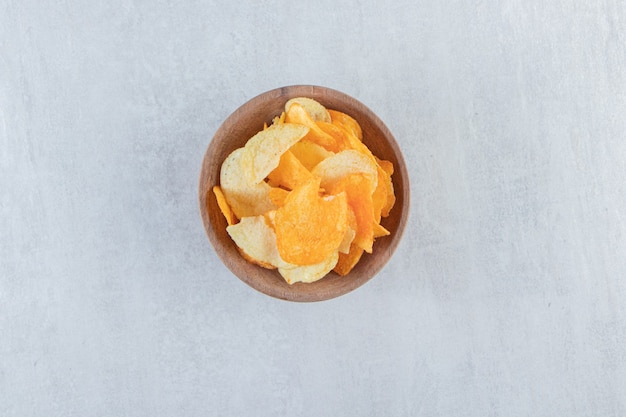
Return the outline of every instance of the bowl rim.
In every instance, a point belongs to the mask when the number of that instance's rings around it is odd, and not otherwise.
[[[232,274],[252,288],[271,297],[293,302],[316,302],[328,300],[344,295],[360,287],[377,275],[390,261],[402,238],[406,228],[410,211],[410,187],[408,171],[400,146],[386,124],[367,106],[352,96],[332,88],[309,84],[295,84],[267,90],[246,101],[227,116],[215,131],[206,149],[202,162],[198,188],[201,217],[205,231],[214,250],[222,262]],[[283,98],[285,103],[291,97],[304,96],[324,101],[319,96],[332,95],[346,107],[358,109],[359,113],[381,133],[390,148],[397,163],[392,179],[400,176],[402,185],[401,196],[395,195],[401,202],[401,211],[396,228],[385,247],[386,255],[384,261],[375,263],[357,276],[350,276],[340,277],[333,272],[316,283],[306,283],[286,284],[277,271],[264,269],[241,258],[236,261],[231,260],[232,250],[227,253],[217,235],[217,231],[207,207],[212,194],[211,188],[219,182],[209,184],[206,167],[211,162],[213,154],[219,145],[218,140],[237,118],[239,114],[252,111],[265,101]],[[276,275],[278,282],[273,286],[251,277],[260,273]],[[311,291],[322,281],[333,279],[341,284],[338,287],[320,286],[319,291]],[[218,173],[221,166],[223,161],[218,161]],[[397,203],[392,210],[399,210]],[[231,239],[232,246],[237,247]]]

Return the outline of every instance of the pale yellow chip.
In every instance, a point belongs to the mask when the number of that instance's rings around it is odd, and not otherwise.
[[[246,152],[245,148],[239,148],[232,152],[226,159],[222,165],[220,173],[220,187],[228,204],[237,218],[249,217],[259,215],[276,208],[269,195],[270,187],[266,182],[255,183],[252,177],[250,167],[243,163],[243,157]]]
[[[377,185],[378,173],[377,167],[373,159],[366,155],[355,150],[345,150],[334,155],[320,162],[312,171],[313,175],[321,178],[321,188],[330,189],[340,180],[348,175],[361,173],[367,176],[370,181],[371,193],[375,190]]]
[[[246,144],[244,148],[246,152],[243,157],[244,165],[244,169],[251,170],[253,183],[260,183],[266,178],[268,174],[278,166],[281,156],[293,145],[308,133],[309,128],[303,125],[288,123],[271,124],[272,125],[253,136]]]
[[[287,283],[292,284],[298,282],[309,283],[317,281],[327,275],[336,265],[340,256],[337,251],[336,251],[327,258],[317,264],[292,267],[282,267],[278,268],[279,273],[283,276]]]
[[[330,114],[326,108],[322,104],[315,100],[310,98],[304,97],[297,97],[295,98],[289,99],[285,105],[285,112],[289,112],[288,111],[292,104],[297,103],[302,106],[305,110],[311,117],[315,121],[331,122],[331,118]]]
[[[226,230],[236,244],[251,261],[265,267],[293,267],[282,260],[279,254],[276,243],[276,237],[273,229],[267,223],[264,215],[242,218],[239,223],[227,227]]]

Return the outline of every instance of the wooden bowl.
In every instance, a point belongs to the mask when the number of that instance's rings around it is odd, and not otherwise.
[[[291,301],[306,302],[326,300],[343,295],[359,287],[375,276],[389,260],[400,241],[407,222],[409,210],[409,179],[404,160],[398,145],[389,130],[375,114],[359,101],[339,91],[319,86],[297,85],[271,90],[257,96],[241,106],[224,121],[215,134],[205,154],[202,165],[199,186],[199,202],[203,223],[210,241],[221,260],[238,278],[253,288],[272,297]],[[221,164],[232,151],[242,146],[256,133],[262,129],[264,122],[270,124],[273,118],[281,113],[287,100],[300,96],[313,98],[328,108],[344,112],[357,120],[363,130],[363,141],[377,157],[391,161],[395,169],[392,179],[396,197],[396,202],[388,217],[380,223],[391,232],[390,236],[379,238],[375,241],[372,254],[364,253],[356,267],[347,275],[342,277],[333,272],[317,282],[287,284],[276,270],[268,270],[250,263],[243,259],[226,230],[227,223],[219,209],[212,191],[213,186],[219,184]]]

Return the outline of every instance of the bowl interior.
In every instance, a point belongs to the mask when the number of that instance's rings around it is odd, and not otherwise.
[[[409,186],[407,170],[399,148],[394,138],[383,122],[364,105],[350,96],[332,89],[316,86],[288,86],[266,92],[252,99],[240,107],[226,119],[216,132],[205,154],[201,170],[199,188],[200,211],[207,234],[217,254],[228,268],[245,283],[259,291],[276,298],[293,301],[319,301],[333,298],[347,293],[362,285],[374,276],[391,257],[399,242],[407,222],[409,207]],[[270,124],[273,118],[281,113],[287,100],[300,95],[315,99],[328,108],[344,112],[357,120],[363,130],[363,141],[377,157],[391,161],[395,169],[392,179],[397,202],[388,216],[380,222],[392,234],[375,240],[372,254],[364,253],[356,267],[344,278],[332,272],[318,282],[287,284],[277,271],[262,268],[245,261],[239,253],[236,246],[226,231],[227,223],[220,211],[211,188],[218,184],[221,164],[232,151],[245,145],[249,138],[261,130],[265,122]]]

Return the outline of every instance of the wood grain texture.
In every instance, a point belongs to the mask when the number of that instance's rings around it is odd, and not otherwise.
[[[243,105],[230,115],[217,130],[204,156],[199,180],[199,199],[201,216],[208,236],[217,254],[234,275],[250,286],[263,293],[281,299],[300,302],[322,301],[343,295],[359,287],[375,276],[391,258],[402,236],[409,215],[409,178],[402,154],[394,137],[384,123],[369,109],[359,101],[341,92],[320,86],[296,85],[271,90],[255,97]],[[242,146],[267,123],[281,113],[287,100],[300,95],[315,99],[328,108],[338,110],[350,115],[358,121],[363,131],[363,141],[377,157],[391,161],[396,169],[392,178],[397,201],[389,216],[380,223],[391,232],[390,236],[377,239],[372,254],[365,254],[355,268],[347,276],[342,277],[333,272],[317,282],[307,284],[301,283],[288,285],[277,271],[262,268],[245,261],[238,252],[236,246],[226,231],[226,222],[218,207],[211,188],[219,183],[219,175],[222,162],[234,150]]]

